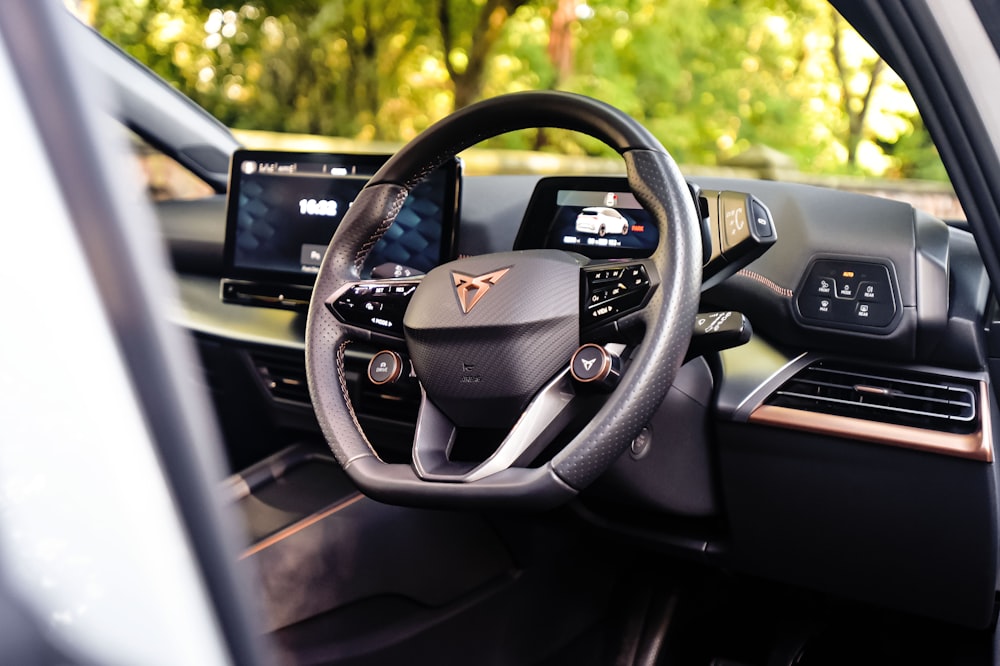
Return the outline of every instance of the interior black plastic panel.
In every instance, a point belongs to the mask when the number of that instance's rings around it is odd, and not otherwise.
[[[354,602],[287,627],[273,634],[286,658],[281,663],[312,664],[337,663],[378,666],[389,664],[566,664],[607,663],[614,656],[601,645],[604,633],[609,633],[609,648],[616,649],[621,639],[618,627],[625,621],[618,584],[625,577],[639,578],[646,564],[629,558],[627,552],[604,540],[590,538],[580,524],[561,514],[492,516],[489,521],[515,568],[447,603],[433,606],[398,594],[385,594]],[[587,652],[564,652],[564,646],[571,646],[584,635]],[[398,519],[405,521],[409,510],[396,509]]]
[[[720,353],[721,377],[717,391],[718,447],[725,513],[731,529],[733,564],[753,573],[881,605],[886,605],[966,625],[982,627],[991,622],[997,566],[997,485],[995,464],[746,423],[746,419],[763,400],[799,370],[823,356],[811,353],[793,357],[756,338],[747,345]],[[984,379],[982,373],[914,365],[904,367],[952,378]],[[995,412],[992,402],[983,408]]]
[[[734,562],[749,572],[847,597],[975,627],[987,627],[992,620],[997,571],[996,483],[993,465],[744,424],[719,424],[721,471],[733,543]]]
[[[226,217],[226,195],[216,195],[200,199],[157,202],[154,209],[159,219],[161,232],[167,242],[175,269],[184,274],[200,274],[218,277],[222,275]]]
[[[950,273],[948,311],[943,323],[933,328],[923,325],[929,317],[922,322],[920,343],[926,342],[928,349],[926,355],[928,362],[947,367],[977,369],[985,366],[986,348],[983,337],[984,317],[991,294],[989,278],[972,235],[965,231],[949,228],[949,263]],[[942,332],[937,336],[931,335],[938,328]]]
[[[274,537],[320,511],[356,496],[356,490],[330,457],[317,454],[300,455],[292,448],[264,460],[241,473],[241,481],[247,485],[249,491],[236,502],[246,522],[246,531],[249,544],[255,545],[270,537]]]
[[[611,502],[652,509],[682,516],[705,517],[716,515],[720,508],[712,455],[710,415],[713,379],[707,363],[703,358],[697,358],[682,366],[660,410],[655,414],[637,442],[632,445],[591,489],[591,495]]]
[[[804,354],[793,356],[774,347],[759,336],[755,336],[746,344],[740,347],[724,350],[719,353],[719,368],[715,402],[716,417],[725,420],[745,421],[751,409],[771,391],[801,367],[809,363]],[[756,398],[758,402],[752,402],[750,398]]]
[[[915,264],[917,284],[916,305],[921,324],[917,342],[917,354],[921,355],[936,345],[944,331],[949,314],[949,297],[951,261],[950,239],[953,231],[959,232],[941,224],[940,220],[922,211],[915,211],[915,239],[916,243]]]
[[[466,177],[463,182],[463,196],[460,226],[458,232],[458,253],[463,256],[508,250],[513,248],[518,228],[528,204],[538,176],[518,175],[497,177],[478,176]]]
[[[236,342],[268,345],[301,350],[304,346],[304,316],[294,312],[272,309],[250,307],[222,302],[219,296],[219,281],[217,277],[182,275],[179,280],[181,310],[176,315],[177,323],[194,332],[210,335]]]
[[[256,553],[249,558],[260,572],[261,595],[268,612],[267,629],[279,629],[363,600],[387,595],[398,596],[424,606],[444,605],[509,572],[514,567],[502,544],[481,517],[471,514],[415,510],[387,505],[360,496],[356,502],[344,503],[343,508]],[[379,572],[379,575],[359,576],[357,571]]]
[[[760,258],[728,280],[704,294],[706,302],[721,309],[738,309],[748,316],[755,329],[773,342],[810,348],[896,358],[901,360],[912,359],[915,350],[917,331],[914,210],[906,204],[865,196],[794,184],[707,178],[698,180],[701,186],[749,190],[770,208],[780,241]],[[796,298],[811,262],[821,259],[850,262],[868,262],[890,266],[898,287],[899,322],[885,329],[830,330],[830,326],[797,317]],[[936,287],[937,293],[947,293],[946,281]],[[929,274],[928,279],[940,279],[940,275]]]
[[[754,269],[779,285],[791,289],[799,281],[805,262],[814,254],[825,253],[860,257],[882,257],[897,266],[903,307],[914,307],[916,300],[915,272],[913,266],[913,209],[909,205],[884,199],[797,184],[733,179],[700,178],[696,181],[703,187],[749,191],[762,200],[770,209],[780,238],[779,243],[753,265]]]

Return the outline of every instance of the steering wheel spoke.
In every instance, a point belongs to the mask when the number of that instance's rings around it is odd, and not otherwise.
[[[371,334],[394,341],[404,342],[403,318],[413,294],[420,283],[420,278],[403,278],[397,279],[352,281],[345,284],[325,300],[326,307],[345,327],[355,333],[357,337],[368,338]]]
[[[413,448],[413,464],[418,475],[428,481],[474,482],[511,468],[528,465],[541,453],[578,413],[583,400],[579,399],[568,367],[556,375],[532,400],[493,454],[481,463],[454,462],[448,459],[456,438],[457,428],[423,393]]]

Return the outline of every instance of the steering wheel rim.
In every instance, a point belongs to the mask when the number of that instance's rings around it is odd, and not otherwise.
[[[462,109],[431,127],[394,155],[372,178],[353,203],[331,241],[318,274],[306,326],[306,357],[308,386],[321,429],[339,463],[363,492],[380,501],[423,506],[510,506],[542,508],[565,502],[594,480],[622,454],[662,402],[685,356],[699,296],[701,279],[701,241],[697,213],[686,184],[671,156],[647,130],[626,114],[600,101],[563,92],[526,92],[495,97]],[[584,428],[552,460],[537,468],[511,467],[471,482],[427,480],[410,465],[383,463],[364,434],[350,400],[344,366],[345,348],[365,335],[339,322],[325,307],[326,298],[360,279],[365,257],[395,219],[409,191],[431,171],[461,151],[485,139],[511,131],[536,127],[553,127],[577,131],[598,138],[623,156],[630,188],[661,230],[659,244],[649,259],[662,283],[642,309],[625,317],[621,322],[643,326],[646,332],[617,388]]]

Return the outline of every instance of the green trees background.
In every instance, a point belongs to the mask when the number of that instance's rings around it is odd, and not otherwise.
[[[945,179],[943,168],[902,82],[823,0],[603,0],[245,0],[81,0],[82,17],[231,127],[320,134],[366,140],[405,141],[454,109],[486,97],[516,90],[550,88],[585,93],[619,106],[645,124],[683,164],[717,164],[759,143],[794,156],[803,171]],[[516,133],[491,141],[493,147],[553,150],[575,154],[606,154],[601,144],[567,133],[548,130]]]

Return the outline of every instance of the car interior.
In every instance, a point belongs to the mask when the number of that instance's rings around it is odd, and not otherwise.
[[[773,664],[997,664],[998,478],[993,441],[998,338],[997,156],[958,63],[949,54],[941,6],[871,2],[832,3],[906,80],[941,153],[969,220],[945,220],[900,201],[805,184],[683,174],[659,140],[626,113],[596,99],[551,90],[496,96],[457,111],[393,154],[312,153],[244,148],[226,127],[88,27],[67,16],[60,26],[88,66],[105,78],[116,126],[174,160],[212,189],[209,196],[151,203],[176,292],[170,321],[195,348],[197,365],[183,368],[192,396],[203,396],[221,438],[227,476],[210,480],[240,545],[234,562],[201,552],[207,572],[230,567],[241,575],[213,592],[242,606],[268,647],[232,659],[293,664]],[[622,155],[623,172],[605,175],[466,175],[460,153],[494,135],[537,126],[587,133]],[[194,512],[217,499],[192,483],[174,487]],[[170,467],[172,479],[194,471],[194,459]],[[972,1],[983,25],[997,12]]]

